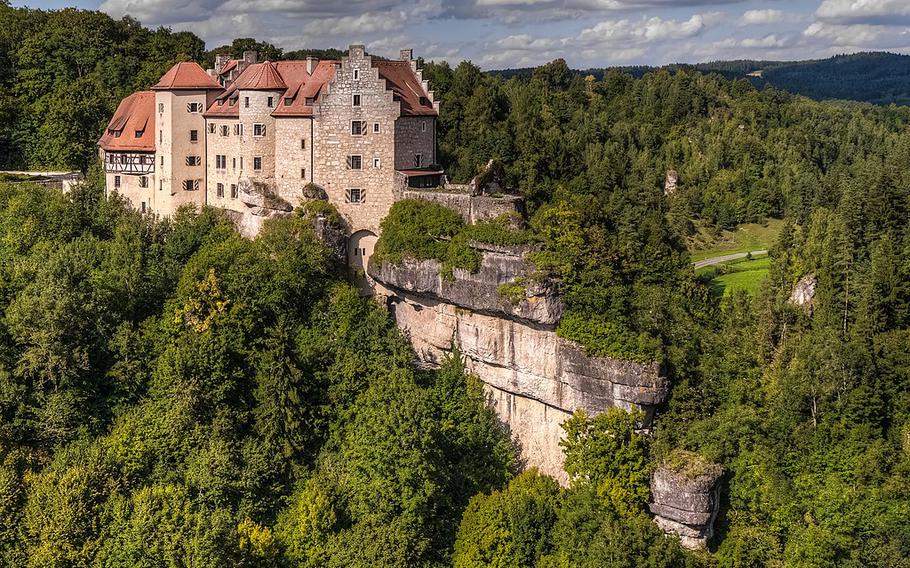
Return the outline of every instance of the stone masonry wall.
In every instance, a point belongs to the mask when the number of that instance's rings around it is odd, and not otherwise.
[[[363,46],[351,46],[348,57],[344,58],[333,79],[320,97],[315,111],[313,180],[323,188],[353,231],[365,229],[378,233],[380,220],[386,215],[394,200],[394,150],[395,122],[400,114],[400,103],[393,100],[393,95],[372,65],[369,57],[365,56]],[[361,189],[365,195],[362,203],[349,203],[346,192],[352,188]],[[354,120],[365,121],[365,134],[352,136],[351,125]],[[348,160],[351,155],[361,155],[361,170],[350,169]],[[353,94],[361,95],[361,106],[353,107]],[[374,158],[378,159],[378,167],[374,167]],[[374,132],[374,125],[378,125],[378,132]],[[359,78],[353,78],[356,69]]]
[[[436,163],[435,148],[435,116],[401,116],[395,123],[395,159],[394,164],[396,169],[409,169],[428,166]],[[419,166],[416,162],[415,158],[418,153],[422,158]]]
[[[479,221],[494,219],[504,214],[523,213],[523,201],[521,197],[506,195],[499,197],[483,195],[473,196],[466,192],[457,192],[441,190],[431,190],[403,189],[401,197],[411,199],[419,199],[440,204],[458,212],[467,223],[475,223]]]
[[[231,198],[231,185],[238,186],[242,171],[240,165],[241,143],[241,137],[235,133],[235,125],[240,122],[236,119],[222,118],[220,119],[208,119],[206,132],[207,146],[207,204],[217,207],[232,210],[241,210],[242,206],[237,197]],[[216,168],[216,155],[224,155],[226,160],[226,167],[222,169]],[[222,183],[224,189],[222,198],[217,195],[217,183]],[[227,126],[228,130],[227,135],[222,135],[222,126]],[[210,133],[208,125],[215,125],[215,131]]]
[[[312,118],[298,118],[282,117],[275,120],[276,149],[275,162],[275,180],[279,195],[293,206],[297,206],[303,197],[303,189],[313,178],[312,158],[313,146],[312,134],[314,126]],[[305,170],[305,177],[301,176],[301,169]]]
[[[192,102],[199,103],[205,109],[211,101],[212,94],[201,90],[196,91],[156,91],[155,123],[156,133],[156,175],[158,187],[152,200],[155,212],[164,216],[171,216],[182,204],[191,203],[200,209],[205,202],[206,170],[205,164],[206,154],[205,121],[201,113],[188,113],[187,104]],[[187,179],[199,181],[199,190],[185,190],[182,183]],[[200,156],[201,163],[197,166],[186,166],[186,156]],[[190,134],[192,130],[197,130],[197,140],[192,142]]]

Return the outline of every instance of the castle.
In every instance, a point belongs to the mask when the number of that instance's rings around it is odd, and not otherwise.
[[[349,258],[364,271],[382,220],[395,200],[395,191],[409,187],[430,187],[439,184],[443,172],[436,167],[435,130],[438,107],[410,49],[401,50],[399,61],[367,56],[363,45],[351,45],[343,60],[258,61],[256,52],[245,52],[240,60],[218,55],[214,68],[207,71],[192,61],[175,64],[150,90],[133,93],[121,102],[98,143],[106,175],[106,190],[118,193],[141,211],[169,217],[183,204],[220,207],[233,216],[244,234],[255,235],[264,219],[290,209],[314,191],[334,204],[350,226]]]

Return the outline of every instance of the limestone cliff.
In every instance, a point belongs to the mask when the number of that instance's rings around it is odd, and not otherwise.
[[[451,280],[444,279],[439,263],[435,261],[408,261],[396,266],[371,262],[368,274],[389,290],[389,304],[399,325],[409,335],[422,363],[435,366],[453,346],[457,346],[465,358],[467,367],[487,385],[500,418],[509,425],[520,446],[525,461],[564,482],[568,480],[562,468],[563,457],[559,441],[562,435],[560,424],[579,408],[596,414],[614,406],[644,409],[650,420],[654,408],[667,396],[668,383],[658,363],[644,364],[588,355],[578,346],[557,336],[554,329],[562,313],[562,305],[552,286],[545,281],[528,285],[521,301],[514,304],[500,293],[501,284],[520,278],[530,278],[530,267],[521,251],[511,253],[484,251],[480,270],[473,274],[456,269]]]
[[[687,452],[675,452],[675,464],[666,463],[657,468],[652,476],[651,485],[652,501],[649,506],[657,524],[668,533],[678,535],[684,547],[694,549],[705,548],[713,533],[713,523],[719,509],[719,483],[723,470],[720,465],[705,462],[699,457]]]

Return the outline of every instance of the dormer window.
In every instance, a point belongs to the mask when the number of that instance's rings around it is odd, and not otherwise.
[[[306,97],[305,99],[305,103],[307,106],[311,106],[315,104],[315,98],[313,97]]]
[[[135,134],[135,138],[140,138],[143,136],[144,132],[144,130],[136,130],[134,136]]]
[[[293,100],[293,98],[291,97],[286,97],[285,96],[284,101],[285,106],[289,106],[292,104]]]
[[[114,130],[116,131],[113,131],[113,135],[115,138],[119,138],[121,135],[122,131],[118,130]]]
[[[428,101],[427,97],[423,96],[420,96],[419,99],[419,104],[423,106],[427,106],[429,101]]]

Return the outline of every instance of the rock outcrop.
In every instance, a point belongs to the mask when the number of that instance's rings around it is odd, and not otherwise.
[[[527,275],[529,266],[520,253],[510,256],[502,252],[486,251],[478,273],[455,270],[451,282],[442,276],[440,265],[436,261],[406,262],[398,266],[370,263],[369,274],[389,290],[389,305],[399,325],[409,336],[422,363],[436,366],[455,345],[464,356],[467,368],[484,382],[501,419],[508,424],[521,449],[526,464],[538,468],[565,483],[568,479],[562,468],[563,456],[559,441],[563,435],[560,426],[577,408],[596,414],[614,406],[644,409],[649,420],[655,407],[667,397],[668,381],[657,363],[644,364],[588,355],[577,345],[558,337],[553,329],[563,311],[558,297],[542,283],[541,291],[530,286],[517,306],[501,296],[500,286],[511,278]]]
[[[690,549],[704,549],[713,534],[713,524],[719,508],[719,500],[720,480],[724,469],[719,465],[706,462],[697,455],[686,452],[676,451],[669,462],[658,467],[652,475],[651,486],[652,502],[649,506],[655,521],[665,532],[678,536],[683,546]]]
[[[798,281],[793,290],[789,299],[790,303],[803,308],[811,314],[814,308],[814,301],[817,284],[817,278],[813,272],[804,276]]]

